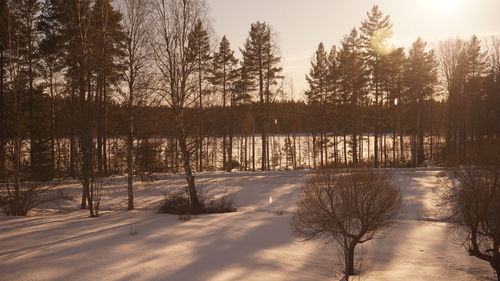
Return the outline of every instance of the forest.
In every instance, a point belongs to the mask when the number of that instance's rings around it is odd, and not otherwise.
[[[209,22],[208,7],[203,1],[92,0],[31,0],[11,1],[1,0],[0,5],[0,181],[18,192],[25,184],[69,177],[81,180],[83,188],[82,208],[92,204],[90,199],[96,178],[127,174],[131,197],[133,176],[145,176],[160,172],[184,172],[191,195],[195,198],[194,173],[206,170],[260,170],[335,167],[417,167],[429,162],[445,165],[456,165],[488,159],[487,155],[498,149],[500,128],[500,39],[495,37],[482,41],[477,37],[443,40],[434,50],[420,37],[407,49],[388,44],[393,32],[390,17],[374,5],[360,25],[347,32],[339,44],[329,47],[319,42],[306,77],[309,88],[299,100],[283,75],[277,35],[269,23],[258,21],[251,24],[245,45],[233,47],[225,36],[217,43]],[[299,159],[298,153],[307,155],[307,165]]]

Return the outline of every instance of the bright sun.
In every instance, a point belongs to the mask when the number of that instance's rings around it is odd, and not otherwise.
[[[426,0],[426,1],[434,12],[436,12],[440,14],[448,14],[454,11],[461,6],[461,5],[464,0]]]

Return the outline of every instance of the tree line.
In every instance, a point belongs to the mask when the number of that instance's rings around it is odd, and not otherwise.
[[[276,34],[268,23],[258,21],[251,24],[247,39],[237,54],[225,35],[217,43],[210,25],[207,4],[201,0],[22,0],[18,1],[0,0],[0,178],[20,199],[25,182],[50,180],[55,177],[70,176],[82,181],[82,208],[88,208],[93,217],[100,188],[99,179],[117,173],[127,173],[129,209],[133,209],[133,177],[152,171],[151,160],[161,149],[186,176],[188,194],[194,209],[199,207],[193,172],[216,168],[230,171],[234,168],[268,170],[275,167],[271,162],[276,149],[271,135],[280,133],[285,139],[281,147],[291,162],[290,166],[296,168],[297,138],[304,134],[312,137],[313,166],[417,166],[428,160],[462,163],[477,155],[476,151],[497,141],[500,130],[500,40],[492,39],[488,51],[475,35],[468,40],[455,39],[442,42],[437,50],[431,49],[419,37],[408,51],[387,44],[393,33],[390,19],[374,5],[359,28],[352,29],[337,46],[333,46],[328,52],[321,42],[311,62],[311,70],[306,76],[309,88],[306,92],[306,103],[293,100],[293,88],[287,86],[283,75]],[[245,148],[244,163],[233,153],[237,142]],[[214,168],[207,159],[216,153],[223,165]],[[120,156],[125,164],[121,170],[111,168]],[[155,144],[156,137],[168,137],[168,145]],[[112,146],[117,138],[124,140],[121,149]],[[441,136],[446,142],[438,147]],[[409,146],[410,156],[403,150]]]

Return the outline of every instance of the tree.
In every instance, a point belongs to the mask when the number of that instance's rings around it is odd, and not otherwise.
[[[202,0],[153,0],[154,16],[152,46],[154,57],[159,74],[160,83],[157,90],[172,111],[176,128],[176,133],[181,151],[188,192],[191,205],[194,210],[201,210],[201,206],[199,201],[194,178],[190,161],[191,157],[191,152],[187,142],[187,135],[185,125],[185,107],[195,98],[196,88],[196,79],[194,79],[196,63],[189,54],[189,35],[199,21],[205,19],[206,11],[206,3]]]
[[[321,103],[325,101],[326,97],[327,86],[328,76],[328,55],[325,50],[323,43],[319,43],[318,47],[311,63],[311,68],[308,75],[306,75],[306,81],[308,82],[309,88],[305,93],[309,103]]]
[[[321,108],[320,143],[320,165],[325,166],[324,156],[327,149],[326,130],[326,111],[325,111],[327,100],[327,93],[329,88],[328,84],[329,74],[329,68],[328,55],[325,50],[323,43],[320,43],[313,59],[311,62],[311,68],[309,74],[305,76],[310,89],[305,92],[309,104],[317,105]]]
[[[375,115],[374,130],[374,166],[379,167],[379,144],[378,140],[379,134],[379,126],[378,122],[380,117],[379,106],[382,99],[381,87],[382,79],[387,74],[383,71],[384,57],[390,53],[390,46],[388,46],[387,41],[392,35],[390,19],[389,16],[384,16],[377,5],[374,5],[369,13],[367,13],[367,19],[363,21],[360,28],[365,60],[370,76],[370,83],[374,96]]]
[[[220,89],[222,96],[222,105],[224,109],[229,104],[230,112],[235,105],[235,92],[234,88],[236,80],[238,77],[238,60],[234,57],[234,52],[230,47],[230,43],[224,35],[220,43],[218,52],[214,53],[211,82],[214,86]],[[227,116],[230,118],[225,119],[222,125],[224,132],[222,145],[223,159],[223,165],[225,170],[229,172],[232,168],[232,155],[233,133],[233,122],[232,120],[233,116]],[[229,144],[228,147],[226,138],[228,129],[229,133]],[[229,124],[226,124],[226,119]]]
[[[366,93],[367,72],[365,68],[361,46],[361,40],[356,29],[352,29],[349,35],[345,36],[341,43],[342,47],[338,52],[338,66],[340,99],[344,107],[344,121],[350,125],[352,137],[351,136],[352,159],[353,163],[358,163],[359,156],[358,153],[358,132],[362,129],[360,125],[360,105],[364,100]],[[344,159],[346,166],[348,162],[347,155],[347,150],[346,129],[344,125],[343,135],[344,141]]]
[[[9,23],[8,19],[10,16],[7,0],[0,0],[0,180],[3,180],[6,176],[6,148],[5,148],[7,136],[7,125],[5,120],[6,114],[6,104],[5,100],[6,90],[6,86],[7,56],[9,41],[8,34],[9,36]]]
[[[234,84],[233,90],[236,98],[236,102],[240,104],[246,104],[248,105],[251,101],[251,97],[250,93],[255,89],[255,81],[250,77],[249,72],[240,61],[240,66],[238,70],[238,76]],[[239,167],[243,167],[246,171],[248,167],[247,157],[248,147],[248,134],[252,134],[252,170],[255,171],[255,120],[251,110],[250,106],[245,106],[244,119],[240,127],[243,132],[244,136],[244,146],[245,150],[244,155],[244,165]]]
[[[327,90],[328,94],[326,98],[327,102],[330,106],[329,116],[328,120],[332,123],[329,128],[333,129],[334,138],[333,143],[334,148],[333,155],[334,161],[337,165],[338,161],[338,140],[337,136],[338,132],[338,126],[339,116],[337,108],[340,102],[340,89],[339,85],[340,81],[340,71],[338,57],[338,51],[336,46],[334,45],[331,49],[328,55],[327,61],[328,65],[327,82]]]
[[[67,68],[66,73],[66,77],[73,93],[75,117],[80,122],[75,122],[75,135],[78,145],[78,150],[80,162],[78,166],[78,177],[82,184],[82,196],[81,209],[89,208],[90,217],[96,217],[98,214],[96,208],[98,196],[95,196],[98,189],[95,180],[95,168],[94,164],[95,154],[94,132],[95,120],[94,103],[96,96],[93,86],[93,71],[92,58],[93,52],[90,32],[92,25],[92,3],[88,0],[83,0],[61,1],[53,0],[51,4],[55,7],[54,9],[60,12],[55,15],[54,19],[61,27],[59,36],[63,43],[63,61]]]
[[[422,39],[418,38],[412,45],[412,47],[409,51],[405,73],[406,78],[407,96],[409,100],[416,108],[415,145],[414,149],[412,149],[413,165],[417,166],[424,161],[424,102],[433,96],[434,92],[434,88],[437,81],[437,61],[433,51],[425,51],[426,44]]]
[[[491,151],[487,153],[487,158],[482,158],[478,165],[468,165],[450,170],[451,183],[443,185],[441,196],[442,201],[440,206],[449,211],[448,220],[452,230],[457,234],[456,236],[465,247],[470,255],[488,262],[495,271],[499,281],[500,279],[500,177],[500,171],[497,166],[486,165],[492,157],[492,152],[496,155],[496,161],[500,160],[497,147],[496,151]]]
[[[57,87],[59,83],[58,78],[61,71],[64,66],[61,58],[62,56],[62,41],[59,33],[61,29],[60,23],[55,20],[59,11],[57,11],[57,7],[52,4],[52,1],[47,1],[43,3],[39,22],[37,27],[42,36],[39,46],[40,66],[40,73],[44,80],[43,87],[48,93],[50,101],[50,140],[52,165],[59,169],[59,160],[56,165],[56,143],[59,144],[59,141],[56,137],[56,101],[58,94]]]
[[[30,142],[30,170],[31,178],[35,180],[47,180],[52,178],[53,174],[53,161],[51,155],[48,126],[46,122],[42,122],[45,114],[41,99],[42,93],[41,89],[36,83],[39,78],[39,64],[40,58],[38,50],[41,37],[38,29],[38,25],[40,18],[41,2],[37,0],[10,1],[10,9],[11,15],[16,26],[16,38],[20,51],[16,54],[20,57],[17,62],[20,66],[21,88],[27,98],[28,112],[28,118],[27,122]]]
[[[126,67],[122,71],[121,76],[126,84],[123,91],[120,84],[116,87],[124,99],[126,106],[128,115],[127,154],[127,176],[128,210],[134,209],[134,195],[133,188],[134,166],[133,152],[134,148],[134,129],[136,112],[135,108],[139,103],[145,99],[145,94],[150,83],[149,75],[150,76],[148,64],[151,59],[151,55],[148,40],[148,36],[150,24],[148,18],[150,11],[150,4],[149,0],[125,0],[123,8],[123,23],[125,39],[125,55],[123,63]]]
[[[483,86],[487,70],[487,53],[481,50],[481,42],[474,34],[466,44],[465,57],[466,55],[466,65],[467,69],[465,87],[465,93],[464,97],[466,105],[466,109],[464,113],[469,120],[466,121],[468,135],[467,138],[467,143],[471,143],[474,145],[481,145],[481,141],[486,132],[483,130],[484,126],[482,125],[481,118],[482,112],[480,104],[481,101],[487,98],[483,91],[480,90]]]
[[[459,151],[464,150],[465,145],[461,136],[464,128],[461,121],[464,109],[463,102],[463,84],[465,80],[466,70],[465,45],[463,41],[459,39],[449,40],[440,43],[439,48],[439,53],[441,70],[443,74],[448,95],[447,106],[447,121],[446,144],[447,155],[453,163],[460,163],[464,157]]]
[[[198,97],[198,105],[201,112],[203,108],[203,99],[206,92],[203,85],[210,69],[210,62],[211,58],[210,53],[210,40],[209,35],[202,21],[198,20],[197,24],[189,35],[189,47],[191,59],[195,62],[197,75]],[[198,170],[203,172],[203,133],[202,129],[203,125],[201,125],[197,146],[198,146]],[[200,122],[204,123],[204,118],[200,118]]]
[[[396,217],[399,213],[401,205],[401,198],[399,190],[392,182],[390,174],[386,172],[351,170],[344,173],[331,171],[317,172],[307,183],[299,195],[297,203],[297,210],[293,217],[292,227],[295,235],[306,240],[315,240],[319,239],[327,243],[335,243],[340,248],[343,259],[345,276],[348,277],[355,274],[354,259],[356,246],[373,239],[380,230],[393,224]]]
[[[268,132],[267,134],[268,118],[267,106],[271,101],[271,86],[276,85],[279,74],[283,69],[279,66],[280,58],[277,53],[277,46],[274,40],[274,36],[270,26],[263,22],[258,21],[255,23],[251,24],[251,29],[243,49],[240,49],[243,55],[243,64],[249,75],[257,80],[259,102],[260,106],[258,116],[261,134],[262,152],[262,162],[261,167],[262,171],[270,169],[267,165],[268,161]]]
[[[110,98],[109,89],[111,85],[111,81],[116,80],[119,76],[120,71],[123,66],[119,64],[120,58],[124,56],[124,42],[125,38],[121,24],[122,14],[111,5],[111,0],[96,0],[92,6],[90,15],[91,19],[91,28],[92,31],[89,35],[90,49],[90,63],[93,71],[95,71],[95,90],[96,98],[95,102],[97,133],[97,169],[100,176],[108,175],[107,152],[107,137],[108,115],[107,111]]]
[[[405,87],[406,87],[404,74],[406,63],[406,56],[403,48],[397,48],[387,57],[388,61],[388,74],[385,81],[389,97],[389,103],[394,106],[393,108],[397,117],[393,116],[394,120],[392,124],[393,128],[393,162],[396,162],[396,137],[397,133],[396,130],[398,127],[399,133],[399,160],[402,164],[404,161],[404,136],[402,118],[403,120],[402,111],[403,102],[406,102]]]

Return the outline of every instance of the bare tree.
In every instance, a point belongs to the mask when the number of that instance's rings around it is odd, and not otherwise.
[[[189,46],[189,35],[200,20],[205,20],[206,14],[206,3],[202,0],[153,0],[154,13],[152,47],[157,68],[159,72],[160,79],[158,91],[173,113],[178,141],[182,156],[184,170],[187,182],[187,191],[189,195],[192,207],[196,210],[201,208],[196,189],[194,177],[190,161],[191,153],[187,138],[184,113],[186,107],[195,102],[196,96],[196,61],[192,58]]]
[[[380,230],[393,224],[396,217],[399,213],[401,205],[401,198],[399,190],[392,182],[391,175],[387,172],[352,170],[342,173],[329,170],[319,172],[309,179],[298,198],[297,211],[294,215],[292,225],[294,234],[307,240],[314,240],[319,239],[327,243],[334,243],[339,247],[341,256],[343,260],[346,279],[355,274],[354,267],[354,256],[356,246],[372,239]]]
[[[500,278],[500,169],[496,166],[477,166],[469,165],[464,167],[455,168],[450,171],[452,180],[442,185],[441,204],[449,213],[448,221],[451,227],[449,228],[459,237],[460,241],[466,248],[469,254],[489,263],[496,273],[498,281]]]
[[[144,97],[150,81],[148,73],[151,50],[149,47],[148,38],[150,23],[147,19],[150,12],[150,4],[149,0],[124,0],[122,10],[124,15],[123,20],[123,25],[125,34],[126,54],[124,63],[125,67],[122,73],[126,86],[117,85],[118,90],[124,99],[126,105],[128,116],[127,155],[127,179],[128,201],[128,210],[134,209],[134,198],[133,187],[134,165],[133,153],[134,147],[134,121],[136,113],[134,108]]]

